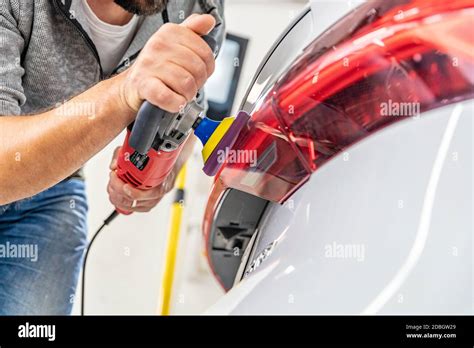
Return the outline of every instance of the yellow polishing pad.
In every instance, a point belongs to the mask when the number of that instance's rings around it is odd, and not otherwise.
[[[223,119],[219,125],[215,130],[208,140],[204,146],[202,150],[202,155],[204,163],[205,163],[216,147],[222,138],[226,133],[234,121],[236,117],[228,117]]]

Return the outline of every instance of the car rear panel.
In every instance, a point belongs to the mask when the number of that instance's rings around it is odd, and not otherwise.
[[[215,232],[220,227],[215,225],[217,209],[226,190],[231,189],[242,191],[259,198],[280,204],[285,202],[316,173],[338,156],[347,159],[350,149],[369,136],[373,136],[399,123],[408,123],[431,114],[431,111],[474,98],[474,32],[472,28],[474,17],[474,0],[464,0],[445,2],[430,0],[407,1],[371,1],[358,7],[313,41],[295,61],[278,77],[273,76],[266,85],[262,82],[250,87],[249,98],[254,98],[256,88],[258,97],[245,105],[250,105],[251,123],[241,133],[233,148],[250,158],[250,154],[255,154],[256,161],[227,161],[216,179],[207,208],[204,229],[209,247]],[[420,129],[420,142],[424,134]]]

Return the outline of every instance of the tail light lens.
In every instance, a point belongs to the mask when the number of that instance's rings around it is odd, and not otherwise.
[[[359,7],[314,41],[255,107],[249,127],[242,132],[233,148],[236,160],[229,160],[221,170],[219,187],[225,186],[235,188],[272,201],[282,202],[307,180],[312,173],[336,154],[365,137],[388,125],[437,107],[474,97],[474,0],[461,0],[448,3],[432,0],[394,1],[372,1]]]

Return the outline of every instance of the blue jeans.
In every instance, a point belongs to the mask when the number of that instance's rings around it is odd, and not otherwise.
[[[77,179],[68,179],[47,190],[32,197],[0,207],[0,315],[65,315],[71,313],[77,284],[87,240],[87,213],[88,209],[84,181]]]

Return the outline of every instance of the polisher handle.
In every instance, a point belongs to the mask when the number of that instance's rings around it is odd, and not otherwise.
[[[139,153],[145,155],[151,147],[158,131],[161,122],[164,118],[166,114],[166,111],[146,101],[145,101],[140,108],[135,121],[132,127],[130,138],[130,146],[135,149]],[[206,35],[201,38],[209,45],[215,56],[219,50],[217,42],[212,36]]]

